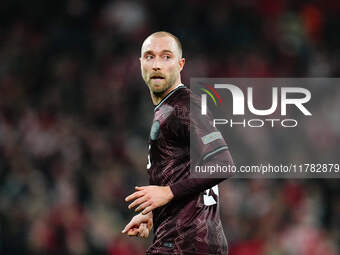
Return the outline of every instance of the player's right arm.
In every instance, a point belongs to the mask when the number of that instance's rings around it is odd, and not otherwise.
[[[145,214],[140,213],[140,214],[134,216],[131,220],[125,227],[121,233],[126,234],[130,236],[138,236],[146,238],[148,237],[152,228],[153,224],[153,217],[152,212],[148,212],[150,213],[143,215]]]

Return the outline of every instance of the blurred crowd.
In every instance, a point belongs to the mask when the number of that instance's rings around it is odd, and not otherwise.
[[[128,210],[124,198],[133,191],[134,186],[148,184],[146,171],[147,139],[153,115],[153,108],[149,93],[140,75],[139,59],[141,43],[148,34],[161,30],[172,32],[180,38],[183,44],[183,53],[187,60],[182,76],[185,84],[190,84],[190,77],[335,77],[340,75],[340,48],[339,19],[340,2],[331,0],[298,1],[288,0],[260,0],[207,2],[190,0],[182,1],[129,0],[125,1],[93,0],[27,1],[13,0],[0,2],[0,254],[60,255],[96,254],[119,255],[142,254],[151,241],[125,237],[119,233],[134,214]],[[337,255],[340,249],[340,210],[339,181],[329,179],[291,180],[233,179],[222,183],[220,193],[222,219],[232,255]],[[282,140],[264,143],[265,150],[258,150],[258,144],[263,142],[261,134],[248,141],[246,153],[239,154],[246,145],[240,143],[229,144],[237,163],[242,157],[255,158],[259,154],[273,149],[287,153],[289,159],[315,157],[320,159],[339,154],[340,121],[338,113],[340,96],[337,92],[328,103],[334,111],[329,121],[332,125],[315,125],[305,128],[309,138],[304,145],[294,144],[295,137],[282,137]],[[309,148],[308,154],[302,148]]]

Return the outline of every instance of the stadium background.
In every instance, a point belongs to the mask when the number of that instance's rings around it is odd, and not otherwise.
[[[190,77],[335,77],[340,75],[339,26],[340,2],[329,0],[301,1],[285,0],[256,0],[219,2],[193,1],[114,1],[66,0],[54,1],[34,0],[30,1],[10,0],[0,2],[0,254],[67,254],[71,255],[84,254],[142,254],[151,241],[124,237],[119,233],[134,213],[129,212],[123,198],[133,190],[134,185],[147,183],[146,169],[147,139],[154,109],[148,91],[140,76],[139,57],[141,43],[146,36],[154,31],[165,30],[178,35],[182,41],[187,63],[182,74],[184,83],[189,84]],[[340,211],[339,180],[255,180],[233,180],[223,183],[220,192],[222,218],[232,255],[339,255],[340,231]],[[322,154],[325,148],[339,148],[339,130],[333,130],[326,126],[307,127],[310,139],[307,143],[316,155]],[[298,145],[289,155],[297,158],[304,153]],[[259,141],[249,139],[253,149],[249,154],[256,153]],[[281,137],[287,141],[294,142],[295,137]],[[238,144],[230,144],[231,148],[237,148]],[[289,146],[289,142],[279,146]]]

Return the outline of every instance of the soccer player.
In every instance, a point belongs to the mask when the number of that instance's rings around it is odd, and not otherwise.
[[[150,91],[151,96],[154,106],[154,117],[149,139],[149,153],[147,167],[150,182],[150,186],[135,187],[136,191],[124,200],[133,202],[129,205],[129,209],[136,207],[136,211],[143,211],[131,219],[122,232],[131,235],[147,237],[154,224],[154,241],[145,254],[227,254],[227,244],[220,218],[218,199],[218,183],[225,179],[213,178],[189,178],[191,161],[197,157],[199,165],[233,164],[227,145],[221,134],[208,123],[210,117],[189,119],[190,97],[194,103],[191,107],[191,112],[200,112],[199,100],[195,99],[188,88],[182,84],[180,74],[185,63],[182,53],[181,43],[177,37],[167,32],[155,32],[147,37],[142,45],[140,59],[142,76]],[[191,149],[192,156],[190,159],[190,131],[193,147]]]

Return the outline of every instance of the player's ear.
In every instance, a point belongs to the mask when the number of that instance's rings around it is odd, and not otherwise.
[[[180,67],[180,71],[182,71],[183,68],[185,63],[185,58],[181,58],[179,62]]]

